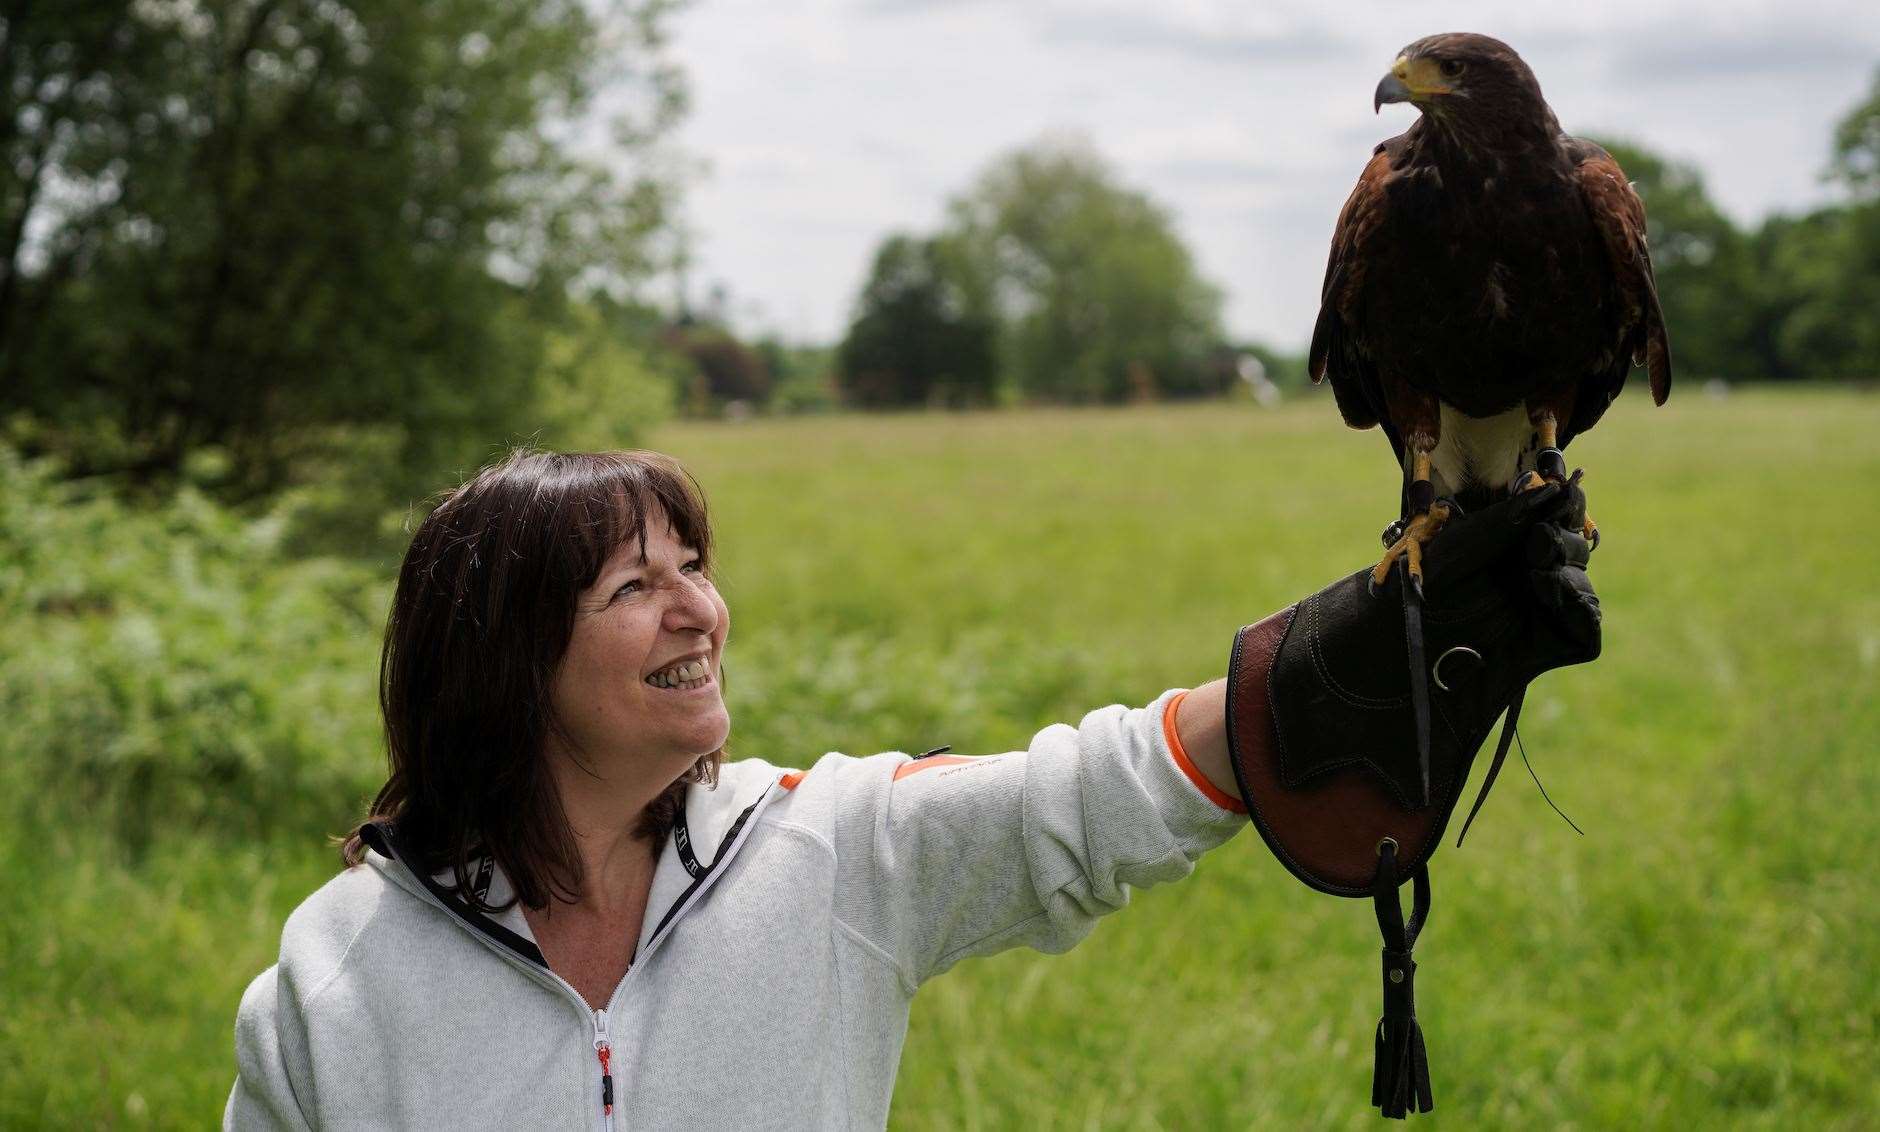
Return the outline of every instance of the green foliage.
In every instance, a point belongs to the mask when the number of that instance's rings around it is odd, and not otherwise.
[[[0,601],[7,647],[0,654],[0,785],[10,821],[83,821],[139,853],[157,829],[236,840],[260,838],[286,823],[303,834],[333,826],[372,788],[380,748],[373,713],[378,636],[389,591],[382,580],[358,566],[332,560],[283,561],[279,548],[289,517],[239,518],[187,488],[161,509],[132,508],[105,494],[88,494],[0,448]]]
[[[535,386],[569,287],[621,286],[649,270],[666,220],[667,179],[649,150],[684,108],[676,74],[660,55],[665,0],[594,5],[575,0],[489,0],[367,5],[318,0],[208,0],[202,3],[43,4],[5,16],[0,33],[0,158],[17,175],[0,184],[0,413],[21,418],[13,433],[35,451],[59,453],[76,472],[173,478],[196,450],[213,446],[229,464],[221,492],[248,496],[276,488],[355,426],[396,431],[398,462],[387,475],[409,486],[478,456],[542,392]],[[553,128],[617,81],[637,95],[638,117],[621,123],[621,145],[640,167],[625,177],[572,157]]]
[[[1001,360],[1017,393],[1028,399],[1075,403],[1106,402],[1218,391],[1207,370],[1208,353],[1219,339],[1220,291],[1200,277],[1166,210],[1142,193],[1122,186],[1114,173],[1090,147],[1075,140],[1049,139],[996,159],[969,190],[951,202],[945,238],[969,284],[970,310],[992,312],[1000,327]]]
[[[571,309],[569,318],[550,332],[541,389],[532,422],[530,442],[567,451],[592,451],[628,447],[673,411],[674,390],[658,362],[634,344],[632,336],[608,325],[606,310],[588,306]]]
[[[1880,376],[1880,198],[1843,207],[1827,208],[1797,217],[1772,217],[1757,234],[1756,241],[1764,285],[1762,295],[1767,350],[1780,375],[1873,379]]]
[[[970,309],[966,290],[939,241],[894,234],[878,250],[847,335],[838,353],[841,388],[848,403],[869,408],[931,404],[958,407],[991,402],[995,384],[994,325],[987,313]]]

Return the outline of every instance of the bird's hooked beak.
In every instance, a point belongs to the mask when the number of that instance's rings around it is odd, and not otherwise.
[[[1377,86],[1374,95],[1374,113],[1381,112],[1381,106],[1386,103],[1398,103],[1410,101],[1412,90],[1393,72],[1385,76]]]
[[[1374,92],[1374,113],[1379,112],[1383,104],[1408,102],[1419,103],[1431,96],[1450,93],[1451,88],[1442,81],[1439,71],[1431,60],[1422,58],[1412,60],[1400,55],[1395,61],[1391,70],[1379,83]]]

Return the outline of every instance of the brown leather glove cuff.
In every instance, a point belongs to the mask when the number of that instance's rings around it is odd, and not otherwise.
[[[1231,761],[1239,788],[1254,824],[1273,853],[1298,878],[1315,889],[1339,895],[1369,896],[1378,867],[1377,845],[1384,836],[1396,839],[1403,861],[1426,859],[1437,827],[1447,816],[1447,807],[1429,807],[1419,813],[1400,807],[1367,772],[1356,767],[1330,771],[1300,786],[1282,788],[1279,771],[1279,746],[1271,703],[1271,670],[1297,606],[1291,606],[1238,631],[1230,661],[1226,711]]]

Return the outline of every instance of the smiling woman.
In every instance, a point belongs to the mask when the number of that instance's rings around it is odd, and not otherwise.
[[[722,762],[730,722],[720,690],[730,613],[711,580],[713,542],[702,493],[678,464],[652,453],[571,455],[520,452],[446,495],[419,527],[402,567],[385,638],[381,685],[391,774],[342,852],[346,868],[298,906],[283,928],[279,961],[250,983],[235,1023],[238,1070],[224,1125],[237,1128],[540,1127],[611,1129],[617,1106],[633,1128],[884,1127],[915,991],[962,959],[1020,947],[1066,951],[1140,887],[1189,875],[1197,858],[1248,824],[1240,781],[1276,748],[1264,699],[1243,697],[1231,745],[1225,680],[1164,692],[1143,708],[1112,705],[1037,733],[1027,749],[973,758],[824,754],[800,770],[754,758]],[[1386,639],[1403,639],[1389,603],[1377,603]],[[1264,672],[1273,652],[1243,649],[1246,672]]]
[[[729,722],[715,680],[682,704],[650,682],[674,661],[707,657],[715,674],[729,615],[709,581],[712,533],[702,492],[676,462],[656,453],[565,454],[518,452],[447,495],[420,526],[405,557],[387,626],[380,683],[391,770],[365,824],[395,824],[405,850],[428,869],[449,869],[456,887],[469,892],[473,860],[487,855],[501,864],[517,898],[531,909],[577,898],[584,882],[583,819],[595,808],[642,815],[632,837],[654,843],[671,828],[689,782],[714,782]],[[350,867],[365,859],[365,825],[347,841],[343,856]]]

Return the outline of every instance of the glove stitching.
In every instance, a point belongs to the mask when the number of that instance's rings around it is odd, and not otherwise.
[[[1363,708],[1390,708],[1400,706],[1410,701],[1407,693],[1393,698],[1372,698],[1345,688],[1331,673],[1321,652],[1320,643],[1318,598],[1314,596],[1307,601],[1307,637],[1308,653],[1321,680],[1337,695],[1353,706]]]

